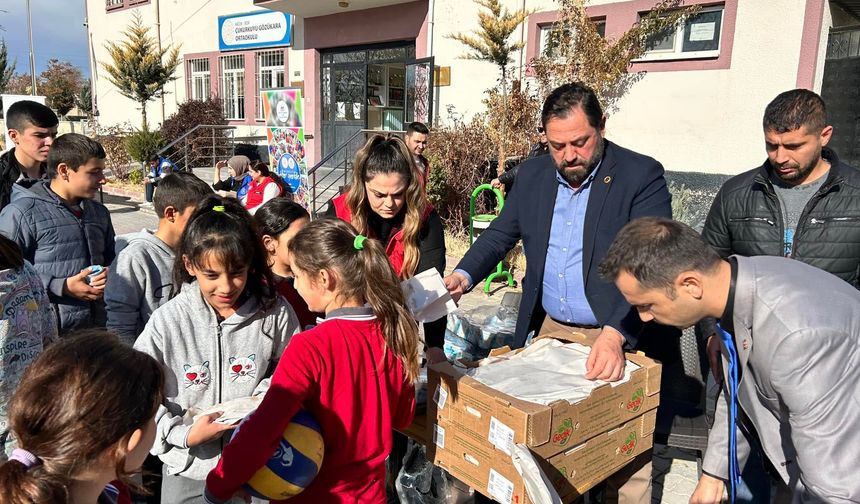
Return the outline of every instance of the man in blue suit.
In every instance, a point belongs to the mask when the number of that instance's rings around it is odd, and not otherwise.
[[[522,240],[527,263],[516,331],[516,346],[523,347],[530,332],[538,333],[568,326],[593,338],[593,347],[587,363],[587,378],[614,381],[622,377],[624,366],[624,349],[642,348],[639,339],[644,325],[614,284],[603,279],[598,272],[598,266],[618,231],[631,220],[645,216],[671,217],[671,199],[660,162],[619,146],[604,138],[606,120],[594,91],[578,82],[561,86],[550,93],[543,106],[541,120],[548,140],[549,154],[528,160],[521,165],[518,182],[512,190],[501,213],[481,235],[445,282],[455,300],[488,274],[518,241]],[[635,467],[626,484],[616,486],[610,481],[607,488],[607,502],[650,502],[650,455],[649,451]]]

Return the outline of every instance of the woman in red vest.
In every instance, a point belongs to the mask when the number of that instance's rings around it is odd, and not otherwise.
[[[401,281],[434,267],[443,276],[446,263],[443,226],[440,217],[427,200],[421,174],[407,145],[400,138],[375,135],[357,152],[353,165],[353,180],[347,192],[333,199],[325,214],[350,222],[362,235],[382,241],[391,264]],[[438,362],[445,360],[443,348],[447,317],[423,324],[426,356],[429,362]],[[395,432],[388,470],[393,480],[399,473],[407,447],[407,437]]]
[[[335,198],[326,213],[350,223],[363,235],[380,240],[384,244],[388,258],[400,279],[407,279],[419,273],[435,267],[444,276],[445,256],[444,231],[440,217],[427,200],[420,173],[406,144],[400,138],[375,135],[357,152],[353,166],[353,180],[347,192]],[[445,317],[423,325],[428,359],[432,361],[444,360],[443,347],[446,321]]]
[[[265,162],[259,161],[255,161],[249,169],[249,173],[252,179],[249,185],[245,197],[240,200],[247,210],[253,215],[262,204],[282,194],[283,190],[276,175],[271,174],[268,166]]]

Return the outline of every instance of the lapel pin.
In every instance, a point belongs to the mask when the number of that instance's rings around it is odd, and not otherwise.
[[[742,346],[744,350],[748,350],[749,348],[749,343],[747,339],[744,339],[742,342]]]
[[[612,179],[611,176],[606,176],[603,181],[604,181],[605,184],[609,184],[610,183]]]

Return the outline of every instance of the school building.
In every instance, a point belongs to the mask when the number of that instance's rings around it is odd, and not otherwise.
[[[150,103],[147,112],[151,123],[159,123],[187,99],[216,95],[223,100],[225,115],[241,135],[264,135],[260,90],[281,87],[302,87],[305,98],[305,127],[309,167],[359,129],[399,130],[412,119],[443,125],[451,112],[466,117],[482,110],[483,91],[495,85],[498,70],[490,63],[460,59],[466,49],[447,35],[477,29],[479,7],[469,0],[87,0],[88,21],[97,105],[101,124],[136,122],[136,105],[111,86],[100,63],[107,61],[106,41],[122,39],[122,32],[137,14],[163,44],[180,45],[183,62],[164,99]],[[760,164],[765,156],[761,119],[765,105],[780,92],[800,86],[820,92],[828,102],[836,131],[833,145],[844,159],[860,163],[860,0],[686,0],[684,4],[701,4],[703,9],[632,66],[632,72],[643,72],[608,120],[606,136],[620,144],[659,159],[668,170],[734,174]],[[557,16],[554,0],[502,0],[506,8],[535,11],[513,36],[525,42],[525,48],[513,56],[516,74],[528,78],[528,62],[543,49]],[[619,36],[656,2],[652,0],[591,1],[587,10],[607,38]]]

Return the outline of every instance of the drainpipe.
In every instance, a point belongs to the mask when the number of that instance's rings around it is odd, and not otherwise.
[[[434,28],[435,22],[435,0],[429,0],[428,13],[429,20],[428,25],[428,53],[427,57],[432,57],[433,55]]]
[[[523,77],[523,62],[525,50],[525,45],[520,49],[519,62],[519,80],[522,81]],[[526,21],[521,24],[521,43],[524,44],[525,42],[525,29]],[[526,7],[526,0],[523,0],[522,5],[522,10],[525,11]]]

